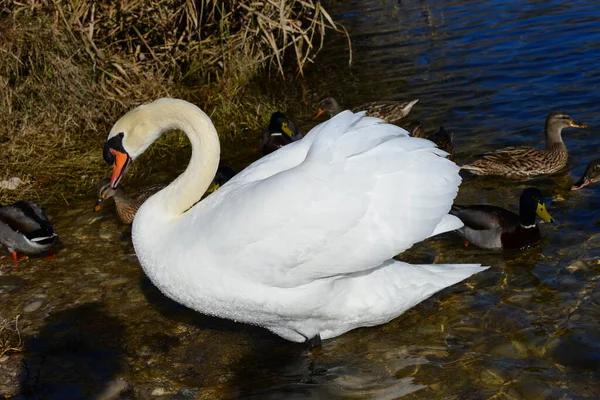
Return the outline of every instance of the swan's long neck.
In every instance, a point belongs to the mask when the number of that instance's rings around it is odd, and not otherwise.
[[[153,116],[160,124],[159,136],[163,133],[177,129],[183,131],[191,141],[192,153],[191,158],[186,170],[169,185],[155,196],[154,207],[160,207],[162,210],[155,210],[171,218],[177,218],[192,206],[199,201],[211,183],[217,171],[220,155],[220,145],[216,130],[209,117],[197,107],[189,103],[179,102],[162,104]]]

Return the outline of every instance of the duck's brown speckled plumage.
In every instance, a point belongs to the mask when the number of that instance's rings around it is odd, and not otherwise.
[[[422,138],[428,139],[435,143],[437,147],[445,151],[450,155],[449,158],[452,159],[453,153],[453,137],[452,132],[448,131],[441,125],[439,129],[436,133],[430,133],[426,132],[421,123],[416,121],[409,125],[408,130],[413,137]]]
[[[161,184],[151,185],[140,190],[134,197],[130,197],[120,184],[115,190],[110,187],[110,179],[103,179],[98,186],[98,200],[96,204],[95,211],[99,211],[102,207],[103,202],[109,198],[113,198],[115,202],[115,205],[118,218],[125,224],[132,224],[135,216],[139,208],[144,202],[146,200],[155,193],[163,189],[167,185]]]
[[[510,178],[526,178],[559,172],[566,167],[568,160],[568,152],[561,135],[562,129],[566,127],[572,127],[585,128],[583,124],[576,122],[564,112],[551,112],[546,121],[546,149],[540,150],[530,147],[509,147],[499,150],[483,154],[479,159],[470,164],[461,167],[476,175],[491,175],[504,176]]]
[[[366,111],[367,116],[379,118],[388,123],[393,123],[398,121],[407,116],[412,108],[418,101],[418,99],[406,102],[398,101],[375,101],[366,103],[351,109],[352,112]],[[327,97],[320,101],[318,111],[315,119],[326,111],[331,117],[341,112],[343,109],[335,99],[331,97]]]

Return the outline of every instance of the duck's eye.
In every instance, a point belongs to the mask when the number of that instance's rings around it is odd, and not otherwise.
[[[600,170],[600,163],[599,165],[595,165],[593,169],[597,171],[598,170]]]

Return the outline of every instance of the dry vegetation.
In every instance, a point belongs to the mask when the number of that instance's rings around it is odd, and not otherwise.
[[[19,316],[11,319],[4,319],[0,318],[0,358],[7,354],[23,351],[23,344],[20,332],[19,331]]]
[[[0,204],[24,197],[44,203],[90,192],[97,182],[108,170],[101,160],[100,150],[106,134],[118,116],[135,106],[162,96],[180,97],[195,102],[211,115],[222,137],[253,140],[271,112],[282,105],[249,92],[250,83],[259,71],[282,71],[294,68],[300,74],[321,46],[327,28],[340,31],[317,0],[126,0],[120,1],[98,0],[0,0],[0,181],[16,176],[28,182],[15,191],[0,190]],[[171,157],[188,144],[180,136],[172,135],[164,139],[157,149]]]

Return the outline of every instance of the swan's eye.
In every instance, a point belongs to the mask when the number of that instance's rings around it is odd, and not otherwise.
[[[121,132],[111,138],[105,143],[103,151],[103,157],[106,163],[110,165],[113,165],[115,161],[115,157],[111,150],[112,149],[118,150],[119,152],[127,154],[125,150],[124,150],[122,141],[125,133]]]

